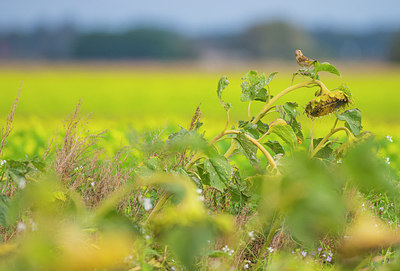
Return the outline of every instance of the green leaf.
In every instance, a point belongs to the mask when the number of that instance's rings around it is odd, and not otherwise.
[[[7,227],[8,225],[8,217],[7,215],[9,204],[10,199],[6,196],[2,194],[0,194],[0,225],[3,227]]]
[[[254,124],[250,122],[246,121],[247,122],[239,121],[239,128],[244,131],[251,135],[252,137],[257,138],[258,138],[259,134],[258,128],[257,124]]]
[[[291,126],[290,126],[282,119],[277,119],[277,120],[270,124],[270,133],[273,133],[280,137],[282,140],[290,146],[290,148],[294,148],[297,144],[297,138]]]
[[[229,85],[229,82],[226,76],[222,76],[219,80],[218,82],[217,91],[217,95],[221,104],[227,111],[231,108],[231,104],[229,103],[225,103],[222,98],[222,93],[225,88]]]
[[[271,149],[275,154],[285,154],[285,151],[282,145],[277,141],[272,141],[268,140],[267,142],[263,143],[265,145]]]
[[[266,81],[266,84],[269,84],[274,78],[277,73],[278,75],[278,72],[275,72],[271,73],[268,77]]]
[[[211,158],[204,161],[204,170],[206,174],[208,179],[205,183],[217,189],[222,192],[227,186],[230,180],[232,173],[232,168],[228,161],[225,157],[221,156],[216,156]]]
[[[328,143],[320,150],[318,152],[315,156],[317,158],[327,159],[330,158],[333,152],[333,149],[330,147],[331,143]],[[323,138],[319,138],[317,139],[313,139],[313,144],[314,148],[321,142]]]
[[[351,109],[347,110],[341,114],[336,113],[336,115],[338,119],[346,122],[345,125],[348,129],[350,129],[353,134],[357,136],[360,133],[362,129],[361,120],[361,114],[360,110],[356,108],[357,109]]]
[[[257,147],[242,133],[241,133],[237,135],[235,139],[236,139],[238,143],[238,147],[241,152],[244,153],[244,154],[253,166],[258,166],[259,162],[259,158],[258,160],[256,153],[257,151]]]
[[[276,73],[271,74],[267,79],[264,73],[259,75],[256,71],[250,71],[242,78],[243,82],[241,85],[242,91],[241,97],[241,101],[246,102],[256,100],[265,102],[268,98],[268,94],[265,86],[272,80]]]
[[[314,68],[316,73],[317,73],[321,71],[325,71],[334,74],[338,76],[341,76],[339,71],[334,66],[327,62],[319,63],[317,60],[314,64]]]
[[[281,118],[282,118],[291,126],[297,137],[298,137],[302,140],[304,140],[304,137],[301,130],[301,124],[297,122],[296,117],[297,117],[299,113],[296,108],[299,107],[297,103],[290,102],[286,102],[286,103],[280,106],[276,106],[279,113]]]

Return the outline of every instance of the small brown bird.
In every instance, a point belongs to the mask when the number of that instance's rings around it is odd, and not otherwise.
[[[303,55],[302,51],[301,50],[297,50],[295,51],[296,55],[296,59],[298,64],[302,67],[308,68],[316,62],[316,60],[311,59]]]

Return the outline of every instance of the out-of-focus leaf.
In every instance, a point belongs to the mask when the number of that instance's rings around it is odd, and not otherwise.
[[[282,145],[277,141],[272,141],[268,140],[267,142],[263,143],[265,145],[271,149],[275,154],[285,154],[285,151]]]
[[[203,254],[204,249],[209,245],[208,240],[214,240],[214,233],[212,229],[209,224],[202,222],[204,223],[197,223],[196,225],[188,226],[177,226],[172,229],[163,237],[164,241],[173,252],[183,265],[189,270],[195,270],[195,258]]]
[[[218,82],[217,91],[217,95],[219,100],[221,104],[225,109],[225,110],[229,110],[231,108],[231,104],[229,103],[225,103],[222,98],[222,93],[225,88],[229,85],[229,82],[226,76],[222,76],[219,80]]]
[[[338,76],[340,76],[340,72],[334,66],[327,62],[319,63],[321,62],[316,61],[314,64],[314,68],[316,73],[320,72],[321,71],[325,71],[334,74]]]
[[[295,153],[294,159],[286,160],[285,174],[279,178],[270,178],[264,181],[266,183],[262,197],[263,201],[261,204],[262,210],[261,216],[268,216],[264,219],[271,219],[268,215],[278,211],[284,215],[285,219],[285,223],[293,237],[307,245],[311,246],[324,235],[329,234],[337,234],[342,228],[345,222],[346,207],[341,194],[345,181],[339,171],[334,174],[324,165],[318,160],[309,158],[306,153]]]
[[[336,113],[336,115],[338,119],[346,122],[345,126],[350,129],[353,134],[357,136],[359,134],[362,129],[361,120],[361,114],[360,110],[356,108],[357,109],[351,109],[347,110],[341,114]]]
[[[277,119],[277,120],[270,124],[269,129],[270,127],[270,133],[273,133],[279,136],[284,142],[288,144],[290,148],[294,148],[297,144],[297,138],[291,126],[290,126],[282,119]]]
[[[258,166],[259,162],[259,159],[258,159],[256,154],[257,150],[257,148],[242,132],[235,137],[235,139],[238,143],[238,147],[241,152],[247,157],[253,166]]]
[[[228,161],[225,157],[221,156],[216,156],[211,158],[204,161],[204,170],[207,174],[208,180],[209,181],[208,185],[212,186],[222,192],[227,186],[231,177],[232,173],[232,168]]]
[[[169,135],[167,143],[168,150],[173,151],[182,151],[187,149],[198,150],[202,150],[206,149],[207,145],[207,143],[203,137],[196,131],[195,130],[191,131],[189,131],[183,128],[181,128],[181,130],[176,133]]]
[[[362,192],[367,193],[374,191],[381,193],[385,193],[394,201],[399,202],[399,194],[400,192],[395,180],[398,180],[396,173],[386,164],[383,158],[378,158],[373,150],[374,148],[373,142],[370,140],[356,145],[349,149],[346,156],[342,160],[350,180],[355,183]]]

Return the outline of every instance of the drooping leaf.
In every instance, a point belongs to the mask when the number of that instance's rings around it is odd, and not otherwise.
[[[338,119],[346,122],[345,125],[348,129],[350,129],[353,134],[357,136],[360,133],[362,129],[361,120],[361,114],[360,110],[356,108],[357,109],[351,109],[347,110],[341,114],[336,113],[336,115]]]
[[[270,127],[270,133],[273,133],[280,137],[282,140],[290,146],[290,148],[294,148],[297,144],[297,138],[291,126],[290,126],[282,119],[277,119],[277,120],[270,124],[269,129]]]
[[[217,95],[219,100],[221,104],[225,109],[225,110],[229,110],[231,108],[231,104],[229,103],[225,103],[222,98],[222,93],[225,88],[229,85],[229,82],[226,76],[222,76],[219,80],[218,82],[217,91]]]
[[[227,186],[230,180],[232,173],[232,168],[228,161],[225,157],[221,156],[215,156],[204,161],[204,171],[207,179],[204,183],[217,189],[222,192]]]
[[[267,142],[263,143],[265,145],[271,149],[275,154],[285,154],[285,151],[282,145],[277,141],[272,141],[268,140]]]
[[[271,73],[268,77],[266,81],[266,84],[269,84],[274,78],[277,73],[278,75],[278,72],[275,72]]]
[[[321,71],[325,71],[334,74],[338,76],[340,76],[340,72],[334,66],[327,62],[319,63],[321,62],[316,61],[314,64],[314,68],[316,73],[320,72]]]
[[[244,153],[244,154],[253,166],[258,166],[259,162],[259,158],[258,160],[256,153],[257,151],[257,147],[242,133],[240,133],[235,138],[238,143],[238,147],[241,152]]]

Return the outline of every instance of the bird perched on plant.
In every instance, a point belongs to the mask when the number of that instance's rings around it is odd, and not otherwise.
[[[298,64],[302,67],[308,68],[316,62],[316,60],[311,59],[303,55],[302,51],[300,50],[296,50],[296,59]]]

